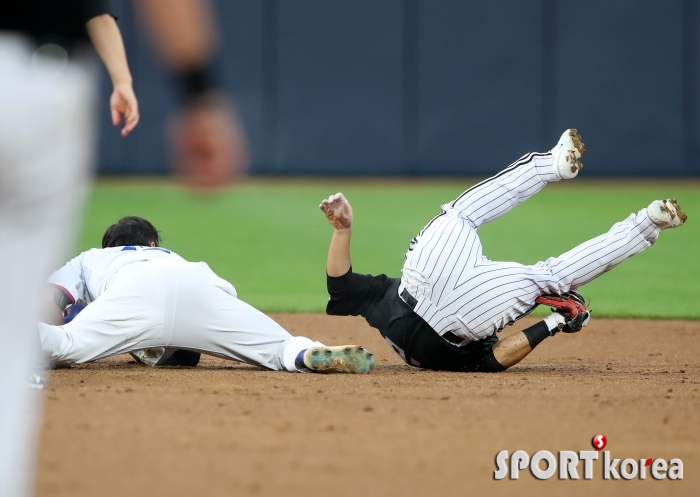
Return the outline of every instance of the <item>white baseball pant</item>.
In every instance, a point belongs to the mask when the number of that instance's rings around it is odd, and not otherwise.
[[[549,182],[557,181],[551,153],[531,153],[524,156],[499,174],[472,187],[450,203],[442,205],[442,212],[431,221],[412,242],[406,256],[399,293],[405,289],[417,299],[416,312],[441,335],[450,331],[464,340],[462,344],[485,338],[501,330],[532,310],[537,297],[546,293],[560,294],[580,287],[613,268],[624,260],[642,251],[653,244],[659,235],[659,229],[649,218],[645,208],[616,224],[606,233],[584,243],[561,255],[533,265],[491,261],[482,254],[482,247],[477,231],[479,227],[500,217],[539,191]]]
[[[28,388],[30,375],[40,363],[39,345],[36,335],[36,323],[40,316],[40,300],[47,277],[65,255],[67,244],[73,242],[77,218],[89,177],[93,139],[92,105],[94,93],[92,71],[83,65],[70,64],[63,66],[37,57],[30,63],[32,53],[28,44],[20,37],[0,34],[0,274],[2,278],[0,297],[3,307],[0,317],[0,342],[3,348],[3,359],[0,363],[0,497],[17,497],[31,495],[40,395]]]
[[[163,347],[185,349],[259,366],[274,370],[296,371],[295,360],[301,350],[321,344],[304,337],[295,337],[266,315],[237,298],[235,289],[230,283],[217,276],[206,263],[160,260],[131,263],[116,273],[108,289],[68,324],[61,326],[39,325],[42,347],[51,360],[60,363],[83,363],[114,355],[148,348]]]

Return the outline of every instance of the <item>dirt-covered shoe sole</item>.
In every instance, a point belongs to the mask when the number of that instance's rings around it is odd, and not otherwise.
[[[587,152],[581,138],[576,129],[571,128],[565,131],[562,135],[558,143],[552,151],[559,176],[563,179],[573,179],[584,166],[579,159]]]
[[[313,347],[307,350],[304,359],[305,364],[311,371],[319,373],[368,373],[374,368],[375,362],[372,354],[361,346],[353,345],[345,345],[347,346]]]
[[[581,136],[577,132],[577,130],[572,128],[568,130],[569,136],[574,146],[578,153],[578,158],[582,157],[586,152],[585,146],[582,141]]]
[[[201,357],[201,353],[182,349],[166,351],[163,346],[135,351],[130,353],[135,360],[140,363],[150,367],[172,366],[181,367],[196,367],[199,362]]]
[[[165,351],[165,347],[156,347],[154,348],[144,349],[131,352],[130,351],[130,355],[139,363],[151,367],[156,367],[159,361],[163,356]]]
[[[650,219],[661,229],[675,228],[683,225],[687,219],[687,215],[681,211],[681,208],[673,197],[669,199],[659,200],[652,202],[647,210]]]
[[[677,223],[675,227],[685,224],[687,218],[687,214],[683,213],[680,206],[674,198],[664,200],[665,207],[669,212],[672,219],[677,219]]]

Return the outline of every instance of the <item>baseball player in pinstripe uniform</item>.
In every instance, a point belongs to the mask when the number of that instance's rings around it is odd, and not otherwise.
[[[362,315],[408,364],[435,370],[473,371],[501,371],[519,362],[543,340],[559,331],[577,331],[587,324],[590,316],[581,297],[575,290],[653,244],[663,229],[681,226],[687,219],[674,199],[659,200],[614,225],[609,231],[563,254],[532,265],[491,261],[483,255],[477,230],[481,225],[495,220],[542,189],[547,183],[576,177],[582,166],[579,160],[586,150],[575,129],[566,130],[553,150],[545,153],[529,153],[498,174],[470,188],[453,201],[443,205],[440,214],[433,218],[410,244],[400,279],[354,273],[351,266],[350,245],[353,218],[351,206],[341,193],[329,197],[319,205],[334,228],[327,261],[327,283],[330,296],[326,313],[333,315]],[[500,341],[495,334],[533,310],[538,303],[549,303],[551,299],[562,299],[569,303],[533,326]],[[580,312],[572,314],[566,309],[574,301]]]

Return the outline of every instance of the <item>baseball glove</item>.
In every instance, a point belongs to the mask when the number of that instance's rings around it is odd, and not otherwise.
[[[557,312],[565,318],[566,322],[560,330],[566,333],[572,333],[580,331],[583,327],[587,325],[591,312],[588,308],[582,295],[575,291],[571,291],[562,295],[550,294],[543,295],[535,299],[536,303],[551,307],[553,312]]]

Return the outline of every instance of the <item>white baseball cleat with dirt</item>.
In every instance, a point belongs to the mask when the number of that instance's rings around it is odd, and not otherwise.
[[[650,220],[661,229],[665,229],[678,227],[684,224],[687,218],[687,217],[682,211],[675,198],[659,200],[657,200],[651,203],[647,210]]]
[[[571,179],[577,176],[578,172],[583,166],[579,159],[586,153],[585,147],[576,129],[567,129],[562,135],[558,143],[550,152],[552,152],[555,171],[557,176],[561,179]]]

